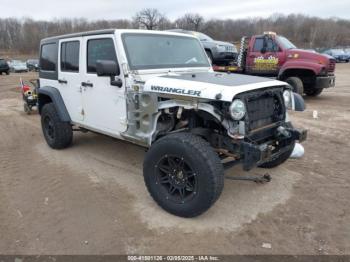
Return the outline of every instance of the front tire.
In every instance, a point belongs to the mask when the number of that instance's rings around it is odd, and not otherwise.
[[[303,95],[304,91],[304,88],[302,80],[298,77],[289,77],[284,81],[286,82],[293,88],[293,92],[295,92],[301,95]]]
[[[56,109],[53,103],[49,103],[44,105],[41,112],[41,122],[43,133],[47,143],[51,148],[56,149],[62,149],[68,147],[72,142],[73,134],[72,127],[70,123],[61,121],[58,114]]]
[[[177,216],[184,217],[195,217],[207,211],[216,201],[219,197],[223,189],[224,181],[224,172],[223,167],[219,158],[210,145],[206,141],[199,137],[189,133],[177,133],[166,136],[155,142],[147,153],[144,162],[143,168],[145,184],[152,198],[166,211]]]

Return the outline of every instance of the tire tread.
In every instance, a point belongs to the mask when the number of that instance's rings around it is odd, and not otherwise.
[[[66,148],[71,145],[72,142],[73,134],[72,128],[70,123],[61,121],[58,114],[56,109],[53,103],[46,103],[42,109],[41,117],[43,132],[46,140],[49,146],[54,149],[62,149]],[[55,137],[54,141],[50,141],[45,135],[44,129],[43,120],[46,115],[48,115],[52,120],[54,124],[55,128],[55,133],[56,139]]]
[[[203,213],[211,207],[218,199],[223,189],[224,185],[224,174],[223,167],[220,160],[218,156],[212,149],[209,143],[200,137],[197,136],[190,133],[176,133],[164,137],[155,142],[148,153],[145,158],[144,165],[144,171],[148,161],[152,154],[152,150],[155,150],[158,146],[162,145],[167,144],[169,140],[174,140],[187,145],[189,150],[194,154],[200,154],[204,159],[210,168],[210,174],[217,174],[215,175],[210,175],[211,183],[212,187],[208,196],[208,201],[201,206],[196,209],[189,212],[178,214],[174,214],[184,217],[194,217],[199,215]],[[166,209],[153,193],[145,179],[146,185],[150,194],[159,206],[165,209],[170,212],[172,212]]]

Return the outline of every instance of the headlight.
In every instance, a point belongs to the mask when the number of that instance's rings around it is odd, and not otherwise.
[[[287,109],[293,109],[293,92],[290,90],[285,90],[283,93],[284,102]]]
[[[235,120],[240,120],[244,117],[246,113],[246,109],[245,105],[243,101],[239,99],[235,99],[230,106],[229,109],[231,117]]]

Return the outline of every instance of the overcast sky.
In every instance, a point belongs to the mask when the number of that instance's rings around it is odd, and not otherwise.
[[[326,18],[331,17],[337,17],[350,19],[350,0],[335,0],[331,1],[313,0],[208,0],[0,0],[1,12],[1,17],[30,17],[38,20],[42,19],[49,20],[62,17],[73,18],[83,17],[91,20],[102,19],[109,19],[130,18],[139,10],[143,8],[157,8],[172,20],[188,12],[199,13],[208,19],[213,18],[228,18],[265,17],[277,12],[278,13],[288,14],[293,13],[300,13],[312,16],[317,16]]]

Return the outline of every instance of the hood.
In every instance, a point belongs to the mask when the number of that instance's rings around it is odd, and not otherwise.
[[[12,68],[16,68],[23,69],[28,67],[24,64],[16,64],[12,65],[14,67]]]
[[[158,76],[151,78],[145,82],[144,91],[148,92],[178,96],[192,97],[196,98],[231,102],[236,95],[243,92],[269,87],[280,86],[286,86],[286,83],[279,81],[266,78],[251,76],[236,74],[232,74],[212,72],[201,72],[203,73],[187,74],[177,74]]]
[[[326,62],[327,61],[329,60],[329,56],[327,55],[322,54],[313,52],[307,50],[299,49],[291,49],[287,50],[287,57],[292,56],[290,57],[294,57],[296,55],[298,56],[297,59],[301,59],[314,60],[318,62],[321,60]]]
[[[218,41],[214,40],[216,41],[213,41],[214,43],[218,45],[228,46],[232,46],[234,45],[228,42]]]

